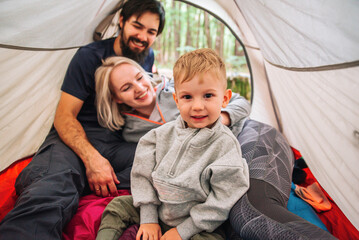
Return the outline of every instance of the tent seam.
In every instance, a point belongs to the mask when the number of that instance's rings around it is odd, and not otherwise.
[[[327,65],[320,66],[314,67],[288,67],[273,63],[269,61],[264,56],[265,61],[270,64],[276,67],[287,70],[292,71],[304,72],[317,71],[337,70],[338,69],[350,68],[359,66],[359,60],[357,61],[343,63]]]
[[[0,44],[0,48],[4,48],[17,50],[34,51],[52,51],[67,50],[76,49],[82,47],[82,46],[65,47],[63,48],[42,48],[30,47],[16,46],[12,45]]]

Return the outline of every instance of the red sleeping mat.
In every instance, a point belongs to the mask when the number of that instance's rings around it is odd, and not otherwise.
[[[329,231],[336,237],[340,239],[345,239],[350,240],[355,239],[359,239],[359,233],[356,229],[346,217],[339,208],[330,197],[322,187],[321,188],[323,192],[329,200],[333,208],[329,211],[324,211],[317,214],[321,220],[326,226]],[[311,172],[309,168],[302,169],[307,173],[306,185],[309,185],[317,181]]]
[[[29,158],[23,159],[15,162],[6,169],[1,172],[0,175],[0,181],[1,185],[0,190],[0,222],[5,216],[13,207],[17,198],[14,187],[16,178],[23,168],[25,168],[32,159],[31,157]]]
[[[113,197],[101,198],[91,194],[80,199],[78,211],[64,230],[63,235],[63,239],[67,240],[74,239],[79,239],[94,240],[100,223],[102,213],[107,204],[111,201]],[[17,197],[15,191],[14,185],[16,178],[23,168],[33,159],[30,157],[16,162],[0,173],[0,180],[1,184],[0,193],[0,220],[0,222],[13,207]],[[333,208],[329,211],[318,213],[319,217],[326,226],[329,231],[336,237],[342,240],[359,239],[359,232],[349,221],[330,197],[323,189],[323,191],[331,202]],[[304,185],[309,185],[317,181],[312,174],[308,167],[303,170],[308,174]],[[126,190],[119,190],[119,195],[126,195],[131,194]],[[294,149],[293,150],[297,158],[300,157],[300,153]]]

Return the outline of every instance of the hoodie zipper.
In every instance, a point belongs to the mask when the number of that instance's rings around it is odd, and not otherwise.
[[[173,177],[175,173],[176,167],[177,169],[178,164],[187,148],[189,142],[200,130],[201,129],[196,129],[191,135],[187,137],[182,145],[182,146],[178,154],[176,159],[169,172],[169,175]]]

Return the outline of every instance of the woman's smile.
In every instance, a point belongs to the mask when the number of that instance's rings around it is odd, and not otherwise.
[[[147,98],[148,94],[148,90],[147,90],[142,93],[137,97],[136,96],[136,100],[145,100]]]

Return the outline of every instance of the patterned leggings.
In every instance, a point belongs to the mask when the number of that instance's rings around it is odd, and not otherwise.
[[[248,120],[238,138],[241,145],[243,157],[247,160],[250,174],[250,189],[235,205],[232,209],[229,216],[229,221],[232,228],[229,238],[234,239],[335,239],[330,233],[310,223],[287,210],[286,206],[289,198],[292,178],[292,171],[294,163],[294,157],[292,151],[284,137],[274,128],[265,124],[252,120]]]

